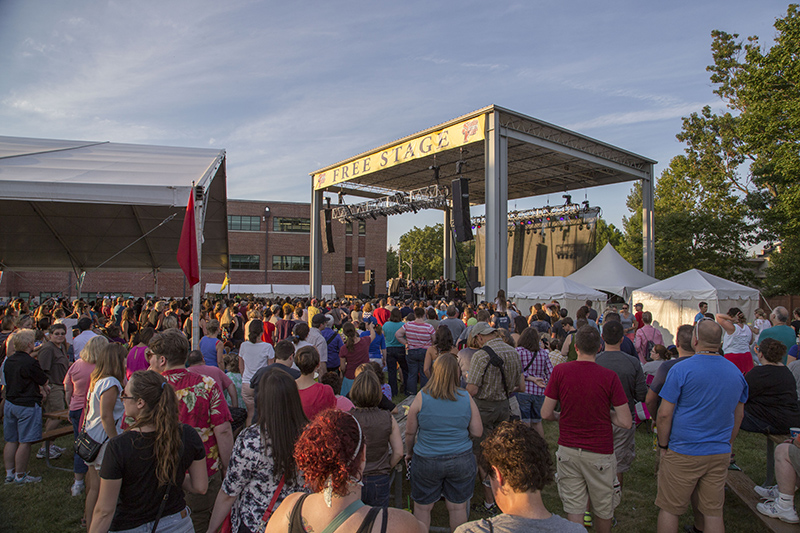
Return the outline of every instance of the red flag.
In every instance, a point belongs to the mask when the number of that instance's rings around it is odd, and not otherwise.
[[[184,220],[177,256],[178,262],[185,275],[191,287],[200,281],[199,270],[194,209],[194,187],[189,198]]]

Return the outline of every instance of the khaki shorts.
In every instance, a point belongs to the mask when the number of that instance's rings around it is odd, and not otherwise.
[[[698,500],[698,511],[707,516],[717,517],[722,516],[725,496],[724,492],[730,458],[729,453],[704,456],[692,456],[680,454],[668,449],[661,459],[658,475],[658,492],[655,505],[668,513],[679,516],[688,510],[692,494],[696,491]]]
[[[493,401],[483,400],[475,398],[474,400],[478,408],[483,426],[483,432],[481,437],[473,438],[473,450],[476,454],[480,452],[480,443],[487,437],[490,432],[502,422],[510,420],[510,406],[508,400]]]
[[[635,457],[635,427],[628,429],[622,428],[612,425],[613,433],[613,438],[614,452],[617,462],[617,473],[623,473],[628,471],[631,467]]]
[[[614,485],[616,481],[616,457],[612,454],[600,454],[575,448],[559,446],[556,453],[557,463],[557,483],[559,495],[563,504],[564,512],[568,514],[583,514],[590,498],[593,512],[599,519],[611,519],[614,514]]]
[[[50,393],[44,401],[42,406],[43,412],[48,413],[59,411],[66,409],[65,392],[63,385],[53,384],[52,383]]]

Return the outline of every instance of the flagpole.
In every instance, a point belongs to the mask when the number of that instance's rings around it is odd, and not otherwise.
[[[204,196],[202,187],[193,185],[192,192],[194,199],[195,235],[196,239],[199,280],[192,288],[192,311],[193,315],[192,328],[192,349],[199,349],[200,333],[199,325],[200,321],[202,276],[202,260],[203,208]]]

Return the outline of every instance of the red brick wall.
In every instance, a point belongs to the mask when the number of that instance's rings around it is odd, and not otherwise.
[[[309,284],[309,272],[272,270],[272,255],[309,256],[310,234],[273,232],[273,217],[310,218],[310,204],[300,203],[228,200],[228,215],[242,215],[263,217],[259,231],[229,231],[229,253],[233,255],[243,254],[260,256],[260,267],[258,271],[232,270],[231,283],[260,284],[265,282],[265,266],[267,283],[286,284]],[[359,294],[364,276],[357,273],[359,257],[365,257],[365,269],[374,269],[376,274],[376,293],[385,293],[387,223],[385,218],[366,220],[366,236],[358,236],[357,223],[352,235],[345,235],[345,225],[334,220],[332,224],[335,254],[323,254],[322,279],[324,285],[334,284],[338,295]],[[191,295],[191,289],[185,286],[182,272],[159,272],[157,291],[153,272],[90,272],[85,277],[82,292],[105,294],[116,293],[130,293],[138,297],[152,292],[164,297]],[[28,292],[34,298],[42,292],[62,292],[76,297],[76,276],[68,272],[16,272],[6,271],[0,283],[0,297],[15,297],[21,292]],[[269,257],[265,259],[265,222],[263,218],[266,206],[270,206],[269,230],[267,248]],[[221,283],[224,277],[223,273],[204,274],[201,283]],[[353,273],[345,273],[345,259],[352,256]]]

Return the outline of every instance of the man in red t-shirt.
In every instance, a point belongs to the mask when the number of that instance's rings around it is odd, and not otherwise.
[[[614,454],[612,424],[627,429],[632,428],[632,419],[626,395],[616,373],[597,364],[594,359],[601,346],[600,333],[588,324],[579,329],[573,338],[578,359],[555,366],[545,390],[545,398],[541,411],[542,419],[559,421],[559,447],[557,453],[558,491],[569,520],[582,524],[589,499],[595,515],[594,526],[597,533],[610,533],[615,506],[616,460]],[[555,411],[557,402],[561,402],[561,412]]]
[[[373,317],[375,318],[379,325],[383,326],[390,318],[390,310],[386,309],[386,299],[381,299],[377,307],[373,312]]]

